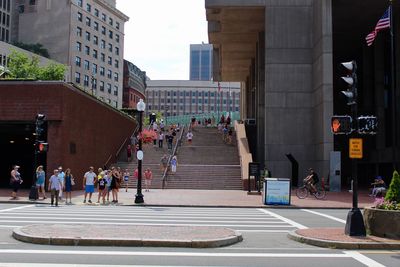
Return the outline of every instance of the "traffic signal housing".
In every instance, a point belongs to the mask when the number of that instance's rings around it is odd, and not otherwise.
[[[37,114],[36,117],[36,123],[35,121],[36,126],[35,133],[36,131],[36,136],[40,136],[44,131],[44,127],[46,116],[43,114]]]
[[[348,72],[348,75],[344,77],[341,77],[346,83],[348,87],[346,91],[340,91],[346,96],[347,100],[347,105],[355,105],[357,102],[357,83],[358,85],[356,70],[357,72],[357,66],[356,61],[352,60],[354,61],[340,63],[342,64],[341,65],[345,67]]]
[[[358,122],[358,133],[361,134],[376,134],[377,132],[378,125],[378,121],[376,116],[361,116],[357,118]]]
[[[348,134],[352,133],[353,129],[352,128],[352,119],[350,116],[346,115],[336,115],[331,117],[331,129],[333,134]]]

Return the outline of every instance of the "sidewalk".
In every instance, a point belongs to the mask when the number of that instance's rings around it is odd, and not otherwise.
[[[141,205],[156,206],[199,206],[222,207],[265,207],[288,208],[342,208],[347,209],[352,207],[352,194],[346,191],[340,192],[327,192],[327,197],[323,200],[319,200],[311,196],[305,199],[298,199],[294,191],[292,191],[291,202],[291,206],[267,206],[263,204],[262,195],[248,195],[246,191],[236,190],[203,190],[155,189],[148,192],[142,191],[145,203]],[[21,190],[18,192],[19,200],[10,200],[10,190],[0,189],[0,203],[50,203],[50,194],[47,192],[47,200],[28,201],[29,190]],[[128,189],[127,193],[124,189],[120,189],[119,196],[119,205],[136,205],[134,202],[136,189]],[[373,205],[373,199],[369,197],[367,191],[359,191],[359,208]],[[83,205],[83,191],[73,191],[72,203]],[[94,193],[92,200],[94,204],[97,200],[98,194]]]

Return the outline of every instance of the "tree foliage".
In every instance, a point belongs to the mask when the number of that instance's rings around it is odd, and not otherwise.
[[[39,58],[36,56],[32,56],[30,59],[28,55],[20,52],[13,50],[9,56],[9,62],[7,66],[9,73],[10,71],[9,78],[20,79],[25,79],[48,80],[63,80],[66,69],[65,65],[52,62],[47,65],[43,67],[39,66]]]
[[[387,192],[385,198],[386,201],[392,201],[390,202],[396,201],[394,202],[400,203],[400,178],[399,174],[396,170],[393,172],[393,176]]]
[[[42,56],[47,58],[51,58],[47,49],[43,47],[43,45],[39,43],[33,44],[28,44],[20,42],[15,42],[12,44],[18,47],[34,53]]]

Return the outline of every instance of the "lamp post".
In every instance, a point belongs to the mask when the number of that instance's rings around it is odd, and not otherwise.
[[[143,113],[145,110],[145,106],[146,106],[142,99],[141,98],[137,104],[137,109],[139,112],[139,133],[140,137],[138,141],[139,147],[137,152],[138,166],[138,175],[137,192],[135,196],[135,203],[140,204],[140,203],[144,203],[144,198],[142,192],[142,161],[143,157],[142,144],[142,119]]]

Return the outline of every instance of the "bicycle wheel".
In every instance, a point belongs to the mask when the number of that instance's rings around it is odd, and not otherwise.
[[[316,193],[314,193],[315,198],[320,199],[324,199],[326,195],[326,191],[323,189],[318,190]]]
[[[296,190],[296,194],[298,198],[303,199],[307,197],[308,195],[308,191],[306,187],[304,186],[301,187]]]

